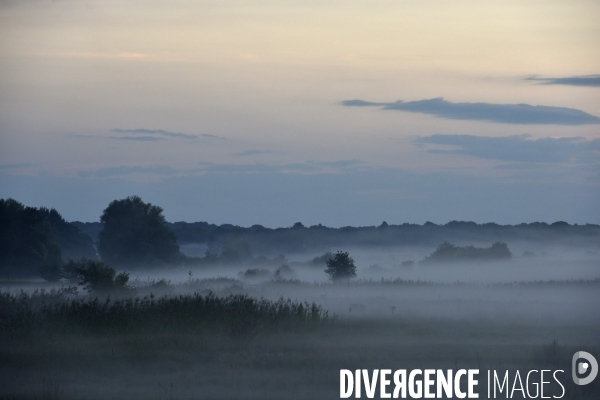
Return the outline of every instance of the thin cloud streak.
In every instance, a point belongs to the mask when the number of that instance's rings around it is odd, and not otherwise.
[[[364,169],[367,169],[367,165],[362,161],[358,160],[337,160],[339,161],[324,162],[307,161],[303,163],[294,163],[277,165],[260,163],[250,164],[221,164],[208,166],[205,170],[206,172],[251,174],[258,173],[296,173],[301,174],[308,173],[312,174],[327,173],[335,173],[349,171],[356,171],[356,167],[360,166]]]
[[[298,174],[335,174],[370,169],[369,165],[359,160],[354,159],[352,160],[324,161],[322,162],[308,161],[300,163],[278,164],[266,164],[262,163],[246,164],[221,164],[208,166],[205,171],[207,172],[253,174],[258,173],[275,173]]]
[[[358,107],[373,106],[381,106],[386,110],[395,110],[426,114],[453,120],[463,120],[484,121],[508,124],[536,124],[571,125],[600,124],[600,118],[580,110],[562,107],[520,104],[466,103],[452,103],[440,97],[438,98],[406,102],[400,100],[392,103],[379,103],[360,100],[351,100],[343,101],[341,105]]]
[[[243,164],[223,164],[201,163],[198,168],[184,169],[176,169],[168,165],[152,166],[141,166],[137,165],[129,166],[123,165],[111,167],[105,167],[79,172],[78,176],[82,178],[101,178],[126,177],[135,174],[142,175],[177,176],[197,176],[214,173],[221,174],[265,174],[274,173],[307,174],[334,173],[356,171],[355,167],[364,163],[359,160],[340,160],[331,162],[319,162],[309,161],[302,163],[278,164],[249,163]]]
[[[179,132],[173,132],[167,131],[160,129],[142,129],[144,128],[136,129],[122,129],[116,128],[111,130],[115,133],[133,134],[158,135],[168,137],[188,139],[196,139],[199,137],[195,135],[190,135]]]
[[[572,86],[595,87],[600,87],[600,74],[593,75],[584,75],[567,77],[557,78],[541,78],[533,76],[525,79],[525,80],[538,82],[538,84],[545,85],[567,85]]]
[[[227,140],[226,138],[219,136],[211,134],[209,134],[203,133],[205,134],[200,134],[200,137],[209,139],[222,140]]]
[[[108,139],[122,140],[133,141],[158,141],[165,140],[165,139],[161,137],[147,136],[125,136],[119,137],[113,136],[109,136]]]
[[[441,154],[454,154],[471,156],[486,159],[520,162],[555,163],[566,162],[586,162],[597,159],[600,152],[600,139],[587,140],[580,137],[544,138],[533,140],[527,135],[523,135],[504,137],[492,137],[468,135],[450,135],[438,134],[425,137],[420,137],[415,140],[416,144],[442,145],[457,146],[458,149],[441,150],[437,149],[429,149],[427,152]]]

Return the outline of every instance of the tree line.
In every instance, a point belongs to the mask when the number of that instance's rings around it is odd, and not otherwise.
[[[96,259],[97,255],[91,238],[69,223],[54,209],[28,207],[13,199],[0,199],[0,277],[13,277],[17,278],[35,276],[63,263],[67,258],[78,259],[83,258]]]
[[[167,222],[167,226],[175,233],[178,243],[203,243],[212,249],[221,249],[230,236],[243,237],[254,253],[273,256],[283,254],[325,251],[332,248],[364,246],[394,247],[399,246],[435,246],[446,241],[466,243],[470,242],[523,241],[542,243],[565,242],[570,245],[583,246],[595,245],[600,238],[600,225],[594,224],[577,225],[561,221],[552,223],[536,222],[513,225],[501,225],[493,222],[480,224],[466,221],[452,221],[445,224],[437,224],[430,222],[419,224],[406,223],[394,225],[383,222],[379,226],[348,227],[332,228],[320,224],[308,226],[298,222],[288,227],[270,228],[259,225],[244,227],[228,224],[217,225],[204,222]],[[101,222],[73,223],[95,240],[103,227]]]
[[[411,224],[391,225],[384,223],[376,227],[345,227],[337,229],[318,225],[307,227],[298,222],[289,228],[270,229],[257,225],[247,228],[230,225],[212,225],[204,222],[194,223],[168,223],[164,217],[162,208],[145,202],[137,195],[113,201],[103,210],[99,223],[68,223],[56,209],[28,207],[13,199],[0,199],[0,278],[43,277],[48,280],[65,280],[75,282],[85,276],[82,268],[96,268],[100,281],[107,285],[123,286],[127,281],[124,276],[117,276],[107,268],[131,270],[173,266],[195,266],[243,263],[280,266],[286,262],[282,253],[322,250],[344,246],[375,246],[443,243],[424,262],[510,258],[511,254],[506,244],[497,240],[505,237],[532,241],[557,239],[577,242],[596,242],[600,236],[600,226],[591,224],[581,225],[570,225],[565,222],[520,224],[516,226],[453,221],[442,226],[428,222],[422,225]],[[207,249],[203,257],[187,257],[180,250],[179,244],[190,240],[207,244]],[[475,239],[481,241],[493,236],[495,244],[489,249],[452,246],[447,241]],[[326,252],[323,260],[312,260],[320,264],[327,264],[334,255]],[[264,254],[254,258],[253,254]]]
[[[121,269],[141,267],[147,268],[181,264],[186,258],[180,251],[176,236],[167,226],[160,207],[144,202],[137,196],[132,196],[125,199],[112,201],[103,212],[100,218],[103,228],[100,233],[96,248],[90,237],[82,232],[74,225],[68,222],[54,209],[28,207],[13,199],[0,199],[0,278],[23,278],[41,276],[48,280],[60,280],[75,281],[85,275],[83,267],[96,271],[101,282],[104,273],[104,281],[126,282],[125,277],[113,274],[106,264]]]
[[[126,273],[116,274],[116,269],[123,270],[148,269],[163,267],[245,263],[252,260],[263,265],[271,263],[280,265],[286,260],[282,255],[271,259],[264,256],[253,258],[249,242],[243,237],[232,233],[218,248],[209,248],[203,257],[187,257],[181,252],[176,236],[165,220],[162,208],[145,202],[138,196],[131,196],[124,199],[112,201],[102,213],[100,220],[102,228],[99,232],[95,244],[89,236],[79,230],[75,224],[68,223],[55,209],[28,207],[13,199],[0,200],[0,278],[27,278],[40,276],[49,281],[64,281],[80,284],[98,291],[125,288],[129,277]]]

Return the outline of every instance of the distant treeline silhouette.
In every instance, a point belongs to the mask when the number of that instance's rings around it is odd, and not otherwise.
[[[402,246],[432,246],[447,242],[458,243],[507,242],[521,240],[531,242],[559,242],[569,245],[597,245],[600,238],[600,225],[571,225],[565,222],[506,225],[453,221],[443,225],[427,222],[423,225],[413,224],[391,225],[384,222],[378,226],[330,228],[320,224],[307,227],[299,222],[290,227],[270,229],[257,224],[247,228],[228,224],[216,225],[203,222],[190,223],[182,222],[168,223],[162,213],[162,208],[142,201],[139,196],[131,196],[124,199],[111,201],[100,217],[100,222],[88,223],[77,222],[69,223],[54,209],[28,207],[13,199],[0,200],[0,278],[36,277],[41,276],[48,280],[72,279],[72,260],[102,261],[112,268],[132,270],[161,267],[247,264],[259,266],[280,266],[286,262],[284,254],[310,252],[324,252],[345,247]],[[427,259],[482,259],[503,257],[507,254],[497,244],[488,249],[447,245],[433,254]],[[203,257],[187,257],[180,250],[179,246],[188,243],[205,244],[207,248]],[[320,267],[333,257],[330,252],[316,258],[309,263]]]
[[[579,225],[560,221],[549,224],[544,222],[523,223],[516,225],[501,225],[494,223],[478,224],[474,222],[453,221],[439,225],[429,221],[421,225],[405,223],[400,225],[384,224],[377,226],[331,228],[320,224],[307,227],[299,223],[287,228],[267,228],[260,225],[245,227],[228,224],[217,225],[204,222],[178,222],[166,224],[175,234],[180,245],[188,243],[206,243],[211,248],[219,249],[228,238],[234,235],[245,240],[254,254],[274,255],[294,253],[324,251],[342,246],[379,246],[383,247],[417,245],[434,246],[446,241],[456,243],[492,243],[497,241],[560,242],[571,245],[587,245],[597,243],[600,239],[600,225],[591,224]],[[102,224],[74,222],[75,226],[94,239],[102,229]]]

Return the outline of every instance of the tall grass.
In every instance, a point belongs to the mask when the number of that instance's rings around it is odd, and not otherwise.
[[[0,291],[0,332],[5,334],[46,333],[69,331],[108,332],[137,332],[147,330],[155,332],[169,330],[200,330],[221,331],[235,335],[251,333],[263,328],[278,329],[292,329],[329,320],[328,313],[315,303],[299,302],[281,299],[277,301],[252,298],[246,295],[231,295],[224,297],[219,297],[212,293],[205,295],[197,293],[182,295],[157,297],[153,295],[113,300],[109,298],[102,300],[95,298],[79,298],[66,295],[59,290],[52,293],[43,292],[12,294]]]

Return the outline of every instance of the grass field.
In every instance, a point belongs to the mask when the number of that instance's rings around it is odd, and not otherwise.
[[[258,296],[268,297],[284,291],[298,297],[302,292],[309,300],[331,293],[325,300],[331,306],[360,300],[365,307],[359,313],[339,307],[340,312],[329,316],[315,305],[293,302],[257,301],[242,295],[226,297],[231,291],[240,290],[239,284],[221,286],[219,296],[195,295],[196,300],[211,298],[213,307],[193,305],[194,294],[172,296],[162,299],[132,301],[128,307],[111,299],[112,309],[105,302],[80,299],[70,300],[64,295],[21,295],[21,307],[5,300],[19,296],[4,294],[2,337],[0,348],[0,399],[339,399],[339,369],[480,369],[480,398],[486,398],[486,371],[564,369],[561,381],[566,387],[566,398],[600,398],[598,381],[583,387],[575,386],[570,377],[570,359],[575,351],[584,350],[600,357],[600,322],[596,319],[567,318],[568,309],[551,319],[543,309],[555,306],[549,299],[560,299],[563,291],[569,299],[573,290],[584,294],[568,308],[589,308],[599,284],[587,281],[485,286],[464,284],[445,285],[401,282],[365,282],[344,286],[283,282],[270,282],[241,288]],[[463,299],[446,310],[466,308],[469,312],[444,313],[442,295]],[[374,306],[386,301],[398,304],[398,310],[384,312],[374,312]],[[408,314],[401,302],[411,298],[422,309]],[[496,300],[481,305],[481,298],[484,294]],[[502,298],[509,309],[497,314]],[[8,317],[7,309],[21,311]],[[525,299],[519,302],[515,286]],[[208,282],[195,282],[196,290]],[[393,298],[392,293],[400,293],[403,297]],[[230,306],[212,313],[224,304]],[[537,305],[522,309],[533,301]],[[367,289],[377,291],[375,298]]]

